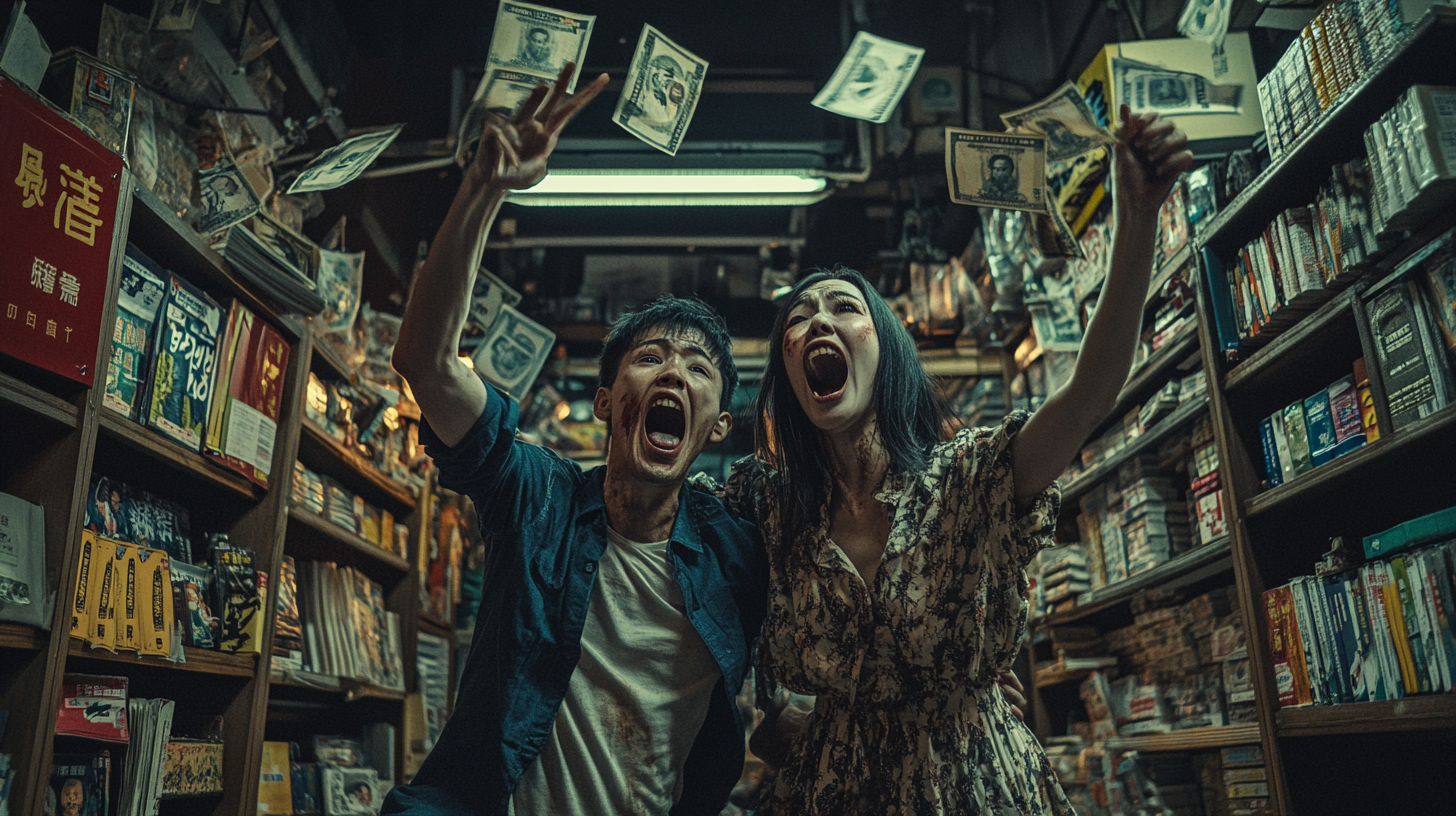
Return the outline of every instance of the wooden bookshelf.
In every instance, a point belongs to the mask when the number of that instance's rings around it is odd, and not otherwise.
[[[1223,376],[1223,389],[1227,393],[1246,389],[1250,390],[1269,385],[1271,380],[1276,380],[1286,366],[1297,365],[1308,355],[1318,354],[1323,340],[1332,331],[1338,330],[1337,324],[1342,321],[1352,321],[1354,292],[1347,292],[1338,295],[1245,359]]]
[[[1188,264],[1192,257],[1193,245],[1192,235],[1190,235],[1188,242],[1164,264],[1154,271],[1145,300],[1145,307],[1151,304],[1158,296],[1160,290],[1181,268]]]
[[[272,673],[269,680],[270,686],[282,688],[307,690],[306,692],[337,696],[335,702],[344,703],[365,699],[395,701],[402,701],[407,693],[402,690],[391,689],[367,683],[362,683],[346,678],[329,677],[333,684],[312,682],[298,676],[308,676],[312,673],[302,673],[287,675]],[[324,677],[319,674],[312,677]]]
[[[1209,408],[1206,394],[1182,405],[1114,454],[1081,473],[1062,487],[1062,501],[1065,506],[1096,484],[1112,475],[1122,463],[1163,441]]]
[[[55,423],[65,428],[77,428],[79,412],[76,406],[32,384],[0,371],[0,404],[6,411],[15,410],[25,411],[33,415]]]
[[[311,454],[305,465],[338,479],[357,492],[372,492],[380,498],[390,500],[406,511],[414,510],[417,500],[404,486],[382,473],[370,462],[329,435],[311,421],[301,419],[302,435],[300,449],[303,454]]]
[[[397,573],[395,581],[409,571],[409,564],[406,560],[355,534],[342,528],[325,518],[295,506],[288,509],[289,524],[302,526],[333,546],[326,546],[303,542],[319,540],[313,537],[289,537],[287,552],[299,560],[330,561],[359,568],[372,577],[378,565]]]
[[[1456,449],[1456,405],[1450,405],[1414,425],[1366,444],[1357,450],[1299,476],[1295,480],[1246,499],[1243,516],[1250,519],[1278,512],[1317,512],[1339,497],[1358,493],[1360,484],[1372,479],[1418,478],[1425,471],[1419,464],[1428,463],[1438,467],[1451,462],[1451,452]]]
[[[7,622],[0,622],[0,649],[11,649],[38,650],[45,647],[48,637],[44,631],[32,626]]]
[[[1199,546],[1164,563],[1129,578],[1079,595],[1077,606],[1073,609],[1045,616],[1033,624],[1038,627],[1050,627],[1074,624],[1113,606],[1126,602],[1138,592],[1154,587],[1169,586],[1177,579],[1188,578],[1191,583],[1232,569],[1229,536],[1224,536],[1208,544]]]
[[[1369,69],[1355,87],[1343,95],[1340,101],[1322,114],[1320,119],[1216,216],[1196,239],[1197,248],[1211,247],[1222,255],[1258,235],[1280,211],[1310,203],[1315,189],[1328,177],[1332,165],[1364,153],[1363,132],[1376,118],[1391,107],[1398,94],[1414,82],[1449,84],[1456,76],[1456,63],[1449,58],[1456,49],[1456,8],[1433,8],[1415,26],[1409,37],[1378,64]]]
[[[1155,752],[1166,752],[1218,748],[1261,743],[1261,731],[1258,722],[1226,726],[1195,728],[1161,734],[1108,738],[1107,748],[1126,751]]]
[[[81,641],[73,639],[69,642],[68,653],[71,657],[151,667],[175,671],[249,678],[254,676],[260,655],[253,653],[228,653],[192,647],[184,647],[186,662],[173,663],[162,658],[144,657],[132,652],[119,651],[115,653],[89,648]]]
[[[183,448],[153,431],[135,423],[115,412],[103,408],[98,412],[100,429],[104,435],[177,471],[188,478],[199,479],[245,499],[259,500],[266,491],[239,474],[211,462],[200,454]]]
[[[1329,735],[1415,731],[1447,731],[1456,729],[1456,694],[1446,693],[1383,701],[1280,709],[1275,717],[1279,737],[1311,737]]]

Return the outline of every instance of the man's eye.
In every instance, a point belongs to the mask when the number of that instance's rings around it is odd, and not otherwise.
[[[690,370],[701,375],[706,376],[710,376],[706,368],[700,365],[695,365],[690,367]]]
[[[645,354],[640,358],[642,362],[655,364],[661,362],[660,358],[656,355],[652,354]]]

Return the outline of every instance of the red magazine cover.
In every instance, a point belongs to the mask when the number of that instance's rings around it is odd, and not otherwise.
[[[57,713],[56,735],[78,736],[126,744],[129,740],[127,717],[128,695],[128,677],[78,674],[65,674],[63,682],[62,699]]]
[[[283,388],[283,376],[288,364],[291,347],[278,332],[235,300],[231,305],[224,342],[219,346],[220,358],[217,374],[217,395],[207,429],[205,451],[219,462],[265,488],[268,484]]]
[[[1274,670],[1280,707],[1308,705],[1311,701],[1300,636],[1293,613],[1293,599],[1288,585],[1267,590],[1263,596],[1266,622],[1271,660]]]

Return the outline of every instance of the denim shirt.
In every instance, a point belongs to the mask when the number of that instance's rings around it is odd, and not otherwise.
[[[505,814],[514,786],[546,742],[580,655],[580,642],[599,559],[608,541],[603,491],[605,466],[584,472],[575,464],[515,438],[519,406],[490,386],[483,414],[456,447],[447,446],[422,422],[421,438],[438,468],[441,485],[470,496],[490,547],[477,623],[451,718],[412,783],[391,790],[383,807],[384,814]],[[746,676],[751,641],[758,634],[766,609],[767,561],[755,526],[729,516],[721,500],[684,484],[670,538],[669,551],[689,619],[722,671],[705,719],[685,763],[681,797],[672,814],[719,814],[741,773],[744,756],[744,724],[734,699]]]

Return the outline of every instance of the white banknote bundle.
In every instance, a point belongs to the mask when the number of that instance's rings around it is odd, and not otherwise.
[[[840,115],[881,123],[888,121],[896,106],[913,79],[924,55],[924,49],[859,31],[829,81],[812,101],[813,105]]]
[[[1099,147],[1114,144],[1114,135],[1099,122],[1079,90],[1070,82],[1066,82],[1049,96],[1031,105],[1000,115],[1008,131],[1044,135],[1047,139],[1047,160],[1055,162],[1068,161]]]
[[[644,25],[613,119],[631,134],[670,155],[676,155],[700,97],[708,63],[670,40],[650,25]]]
[[[1046,214],[1048,207],[1045,187],[1047,138],[1039,134],[1014,134],[945,128],[945,165],[952,201],[957,203]]]

